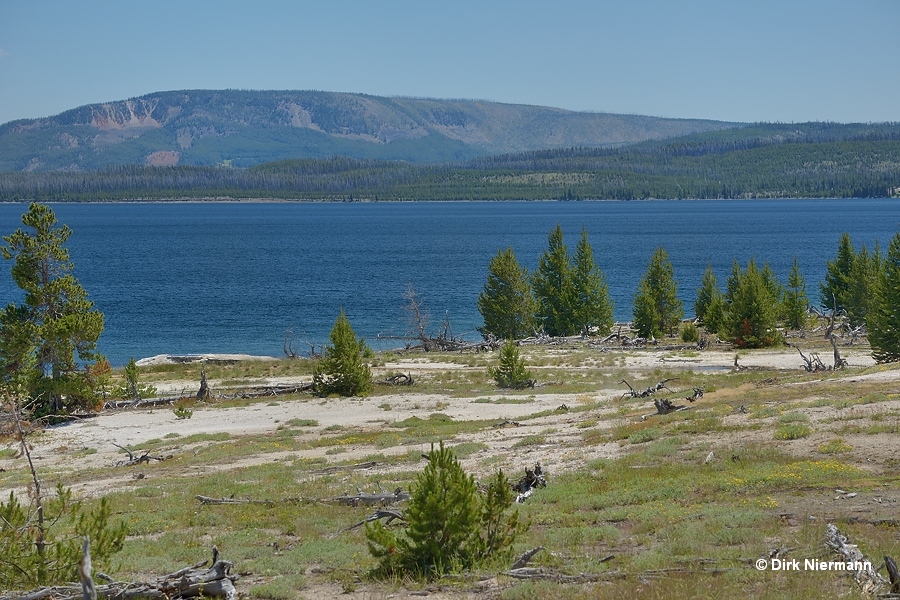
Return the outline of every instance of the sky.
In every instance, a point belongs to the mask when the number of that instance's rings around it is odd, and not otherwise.
[[[900,0],[544,0],[450,0],[156,0],[149,2],[90,0],[0,0],[0,122],[49,116],[86,104],[120,100],[160,91],[192,89],[320,90],[390,96],[476,99],[557,107],[573,110],[745,122],[867,122],[900,121]]]

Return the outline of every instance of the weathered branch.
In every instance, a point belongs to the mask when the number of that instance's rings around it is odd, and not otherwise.
[[[844,562],[849,565],[848,572],[852,572],[865,593],[871,594],[888,582],[873,568],[870,562],[855,544],[850,544],[847,536],[843,535],[834,524],[828,523],[826,527],[826,545],[841,556]]]

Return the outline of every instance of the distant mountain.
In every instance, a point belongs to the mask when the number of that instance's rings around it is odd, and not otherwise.
[[[738,127],[738,123],[568,111],[563,109],[482,101],[393,98],[357,94],[314,91],[288,91],[191,90],[154,93],[127,100],[82,106],[48,118],[13,121],[0,126],[0,171],[84,171],[124,165],[204,165],[227,164],[241,168],[278,160],[339,156],[429,163],[464,160],[490,155],[572,147],[611,147]]]

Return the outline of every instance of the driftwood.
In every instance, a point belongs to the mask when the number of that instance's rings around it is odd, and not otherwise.
[[[516,483],[511,485],[512,489],[518,493],[515,502],[522,503],[533,494],[535,489],[546,487],[547,483],[543,470],[539,462],[536,462],[533,469],[525,468],[525,475],[520,478]]]
[[[510,569],[514,571],[515,570],[520,569],[526,567],[532,558],[540,551],[546,549],[542,546],[539,546],[522,554],[512,565]]]
[[[395,520],[406,521],[401,511],[390,509],[380,509],[375,511],[372,515],[351,526],[342,529],[335,535],[356,529],[367,523],[373,522],[381,519],[385,519],[384,524],[387,525]]]
[[[650,413],[642,416],[640,420],[645,420],[649,417],[659,415],[665,415],[671,413],[690,409],[690,407],[685,405],[676,405],[667,399],[655,399],[654,404],[657,410],[655,413]]]
[[[848,538],[833,524],[829,522],[826,526],[826,545],[842,557],[842,561],[853,567],[847,571],[854,574],[855,579],[860,585],[865,593],[870,594],[875,592],[888,582],[872,566],[870,562],[855,544],[850,544]]]
[[[257,500],[249,498],[236,498],[232,497],[214,498],[201,495],[196,495],[195,497],[201,504],[206,505],[240,504],[248,504],[261,505],[269,507],[275,507],[275,502],[268,500]]]
[[[884,558],[886,570],[888,571],[891,585],[890,594],[900,595],[900,572],[896,563],[892,557],[885,555]]]
[[[311,391],[313,386],[311,382],[300,382],[302,383],[277,385],[271,386],[263,386],[242,390],[232,395],[232,398],[239,398],[243,399],[252,398],[272,397],[284,395],[301,393]]]
[[[404,374],[400,373],[388,377],[378,382],[380,385],[397,386],[409,386],[413,385],[414,381],[411,374]]]
[[[144,463],[148,463],[152,460],[163,461],[163,457],[152,456],[149,450],[144,452],[141,456],[137,456],[127,448],[113,442],[113,445],[125,451],[128,455],[128,461],[120,461],[116,463],[116,466],[132,466]]]
[[[213,546],[213,563],[208,569],[204,568],[210,561],[204,561],[145,583],[131,582],[113,582],[93,587],[97,598],[113,598],[117,600],[171,600],[200,597],[233,600],[238,596],[234,584],[240,576],[232,573],[233,563],[219,559],[218,550]],[[24,595],[0,596],[0,600],[82,600],[86,594],[83,584],[47,587]]]
[[[382,491],[378,493],[365,493],[358,489],[356,495],[336,497],[333,501],[343,505],[356,506],[385,506],[389,504],[406,501],[411,497],[399,487],[392,492]]]
[[[671,392],[672,390],[665,386],[667,382],[676,380],[678,378],[668,378],[641,391],[636,390],[624,379],[619,383],[624,383],[629,389],[629,391],[623,394],[622,398],[628,397],[635,398],[645,398],[651,396],[651,395],[664,389]]]
[[[694,387],[693,390],[693,395],[691,396],[685,397],[685,400],[692,403],[697,400],[703,397],[704,393],[703,388],[699,387]]]

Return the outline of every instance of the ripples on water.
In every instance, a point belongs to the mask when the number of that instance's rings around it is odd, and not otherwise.
[[[796,255],[812,298],[816,298],[827,260],[834,258],[841,232],[849,232],[855,246],[887,246],[900,225],[900,200],[851,200],[431,203],[291,203],[53,204],[58,219],[74,230],[68,244],[75,266],[75,273],[107,320],[100,348],[117,367],[134,358],[166,353],[236,352],[280,356],[285,332],[290,327],[310,342],[324,343],[342,305],[357,333],[373,343],[378,334],[405,334],[404,293],[410,283],[424,299],[435,325],[448,314],[455,334],[476,340],[481,321],[476,302],[486,277],[488,263],[500,248],[511,246],[521,264],[534,269],[551,230],[558,222],[573,253],[582,228],[588,230],[597,262],[608,280],[617,320],[631,320],[633,295],[652,253],[659,245],[667,249],[688,315],[706,265],[711,263],[723,287],[735,258],[744,266],[752,255],[761,266],[767,260],[783,284]],[[25,204],[4,204],[0,206],[0,231],[6,235],[19,227]],[[10,281],[8,263],[0,273],[0,299],[20,301],[20,294]]]

